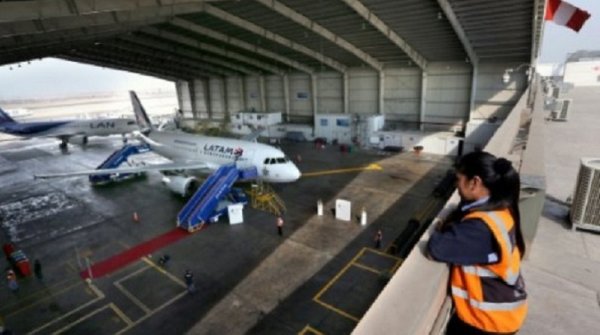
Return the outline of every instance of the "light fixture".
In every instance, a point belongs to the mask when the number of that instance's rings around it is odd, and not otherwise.
[[[525,76],[526,75],[528,80],[530,80],[531,71],[529,70],[531,69],[529,63],[524,63],[519,65],[515,68],[509,68],[505,69],[502,79],[503,83],[507,84],[510,80],[511,78],[511,74],[516,71],[518,72],[518,70],[524,66],[528,68],[525,72]]]
[[[503,83],[507,84],[510,80],[510,72],[512,72],[512,69],[509,69],[505,70],[505,71],[502,77],[502,79]]]
[[[437,14],[437,19],[440,20],[443,18],[442,14],[439,10]]]

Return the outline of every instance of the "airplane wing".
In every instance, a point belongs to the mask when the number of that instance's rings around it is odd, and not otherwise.
[[[42,179],[66,177],[81,176],[88,175],[86,176],[94,175],[117,174],[135,173],[151,171],[166,171],[189,170],[200,170],[205,169],[210,170],[218,168],[209,163],[199,162],[192,162],[188,163],[176,163],[156,164],[152,164],[129,167],[122,167],[107,169],[84,170],[71,172],[58,173],[38,174],[33,175],[35,179]]]
[[[260,127],[256,129],[251,133],[240,138],[240,140],[251,142],[256,142],[256,140],[261,134],[265,129],[265,128]]]

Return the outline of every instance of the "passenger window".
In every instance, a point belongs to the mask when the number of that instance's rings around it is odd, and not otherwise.
[[[285,163],[286,162],[284,158],[277,158],[277,163]]]
[[[135,125],[135,121],[129,121],[128,120],[127,125]]]

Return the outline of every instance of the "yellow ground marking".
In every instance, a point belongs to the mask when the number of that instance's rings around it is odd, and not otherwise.
[[[349,262],[330,280],[329,280],[313,298],[313,301],[339,314],[356,322],[360,322],[360,318],[353,315],[321,300],[320,299],[323,294],[352,266],[354,266],[376,274],[381,274],[383,271],[378,270],[363,264],[357,261],[367,252],[371,252],[381,256],[393,259],[397,261],[392,269],[396,269],[402,261],[401,258],[370,248],[365,247],[360,250],[354,258]]]
[[[100,300],[104,299],[105,295],[97,288],[93,284],[89,283],[88,286],[97,297],[78,307],[43,325],[29,332],[28,334],[35,334],[46,328],[51,325],[72,315]]]
[[[115,314],[127,325],[134,323],[113,303],[108,304],[103,306],[89,313],[74,321],[70,323],[64,327],[52,333],[53,335],[60,334],[69,329],[70,329],[88,319],[108,308],[112,309]]]
[[[320,298],[322,294],[332,286],[353,264],[356,260],[362,256],[366,248],[363,248],[352,260],[345,265],[343,269],[338,272],[331,280],[329,280],[315,296],[312,300],[318,299]]]
[[[123,329],[116,333],[116,335],[124,333],[151,316],[167,307],[184,296],[188,294],[188,292],[184,291],[168,301],[162,305],[151,311],[150,313],[143,316]]]
[[[141,268],[114,282],[113,284],[126,296],[136,305],[145,312],[146,316],[151,314],[155,311],[152,310],[130,292],[120,283],[143,272],[151,268],[156,270],[163,274],[183,288],[187,288],[185,283],[162,268],[157,265],[152,261],[146,257],[142,257],[142,259],[148,266]]]
[[[181,280],[175,276],[168,272],[163,268],[159,266],[147,257],[142,257],[142,260],[149,265],[158,271],[162,273],[177,283],[184,288],[187,288],[187,285]]]
[[[396,256],[371,248],[364,248],[364,251],[366,251],[377,254],[384,257],[390,258],[395,260],[399,260],[400,258]]]
[[[353,168],[337,169],[321,171],[302,173],[302,177],[308,177],[325,175],[343,173],[353,172],[360,171],[380,171],[384,169],[378,164],[374,163],[366,166]]]
[[[319,304],[326,308],[331,310],[345,317],[358,323],[361,319],[348,313],[336,307],[317,299],[312,298],[314,301]]]
[[[16,314],[24,310],[26,310],[50,298],[54,295],[60,294],[82,283],[79,279],[66,279],[55,284],[50,287],[46,287],[42,289],[36,291],[27,296],[19,297],[19,301],[16,302],[9,305],[3,305],[1,310],[0,308],[0,315],[10,316],[11,315]],[[35,300],[30,304],[28,304],[8,313],[4,312],[18,307],[24,302],[29,300]],[[67,283],[71,284],[55,292],[51,291]],[[45,297],[38,297],[41,295],[48,295]]]
[[[307,325],[297,334],[299,335],[312,334],[319,335],[323,335],[325,334],[317,330],[309,325]]]
[[[391,274],[394,274],[401,265],[403,263],[403,259],[399,259],[394,266],[390,271]]]
[[[372,272],[376,274],[381,274],[383,271],[367,266],[357,262],[358,263],[354,263],[353,266]]]
[[[119,290],[137,306],[141,309],[147,314],[151,313],[151,309],[144,304],[131,293],[126,289],[120,284],[120,283],[117,282],[113,283]]]

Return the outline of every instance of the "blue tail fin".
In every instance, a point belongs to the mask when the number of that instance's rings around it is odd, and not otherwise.
[[[148,132],[154,129],[147,115],[145,110],[135,92],[133,91],[129,91],[133,108],[136,120],[139,127],[142,132]]]
[[[0,108],[0,124],[9,123],[16,123],[5,111]]]

